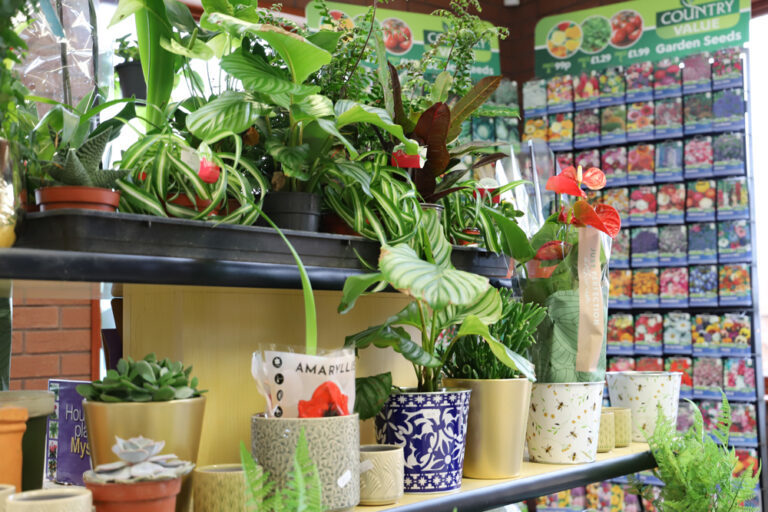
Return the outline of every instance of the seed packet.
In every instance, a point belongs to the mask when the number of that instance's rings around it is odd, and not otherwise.
[[[705,92],[686,95],[683,102],[684,108],[684,123],[683,127],[685,135],[711,132],[713,119],[713,101],[711,92]]]
[[[691,264],[704,264],[717,263],[717,231],[715,222],[709,222],[707,223],[694,223],[688,225],[688,262]]]
[[[691,326],[692,348],[694,355],[701,356],[715,356],[719,355],[719,348],[722,337],[720,322],[720,318],[717,314],[702,313],[694,316]]]
[[[634,320],[632,314],[614,313],[608,316],[607,327],[607,354],[630,355],[634,354]]]
[[[458,139],[459,143],[463,144],[473,141],[472,134],[472,121],[473,120],[469,119],[462,122],[461,126],[461,130]]]
[[[720,395],[718,395],[717,400],[702,400],[697,403],[703,419],[704,432],[710,434],[717,428],[717,419],[720,415],[721,411],[721,406]]]
[[[619,186],[623,186],[627,184],[627,148],[622,146],[603,148],[601,152],[601,157],[602,169],[606,177],[606,185],[610,187]]]
[[[758,447],[757,430],[757,412],[754,404],[750,403],[735,403],[731,405],[731,417],[732,421],[729,440],[729,445],[734,446]]]
[[[687,265],[687,250],[688,246],[687,239],[687,225],[666,225],[659,227],[659,264],[667,266],[674,266]]]
[[[609,307],[619,309],[626,309],[631,307],[632,293],[632,270],[609,270]]]
[[[601,114],[601,136],[600,141],[601,145],[614,144],[626,143],[626,105],[615,105],[608,107],[602,107],[600,110]]]
[[[630,233],[628,228],[622,228],[612,242],[611,248],[610,267],[616,269],[620,269],[629,268],[630,242]]]
[[[597,147],[600,143],[600,111],[596,108],[576,111],[574,115],[574,147],[578,149]]]
[[[686,432],[694,425],[694,408],[698,406],[682,399],[679,404],[677,419],[677,432]]]
[[[477,141],[492,142],[496,140],[495,118],[489,117],[480,116],[472,118],[472,130],[473,136]]]
[[[718,220],[749,219],[749,203],[748,186],[745,177],[735,177],[718,180],[717,185],[717,216]]]
[[[618,104],[623,104],[625,101],[625,91],[626,87],[623,70],[620,68],[607,68],[602,71],[599,77],[600,92],[599,97],[599,106],[610,106]]]
[[[724,131],[743,130],[745,126],[745,106],[743,89],[738,88],[726,89],[716,91],[713,96],[713,104],[712,108],[713,120],[712,130],[716,131]]]
[[[682,74],[683,84],[683,93],[686,94],[702,92],[706,92],[711,90],[711,78],[712,72],[709,53],[704,52],[687,56],[684,60],[684,65]]]
[[[682,224],[685,220],[686,189],[684,183],[666,183],[657,186],[657,214],[656,219],[658,223]]]
[[[732,47],[718,50],[714,53],[714,61],[712,67],[712,87],[716,90],[743,86],[743,67],[741,55],[743,49],[740,47]]]
[[[656,155],[655,170],[655,174],[654,178],[656,183],[666,182],[683,181],[683,144],[681,140],[667,140],[656,144],[655,155]]]
[[[645,495],[641,496],[641,500],[642,508],[645,512],[661,512],[655,504],[661,494],[661,486],[650,486],[646,488],[651,497]]]
[[[634,327],[635,354],[662,355],[663,323],[663,318],[661,314],[655,313],[643,313],[636,315]]]
[[[552,512],[566,510],[572,510],[570,505],[572,501],[571,492],[569,489],[552,494],[538,497],[536,501],[536,511]]]
[[[715,220],[716,184],[714,180],[701,180],[697,181],[687,182],[686,217],[687,221],[711,221]]]
[[[642,371],[646,372],[651,371],[663,371],[664,365],[663,359],[660,357],[640,357],[636,359],[636,371]]]
[[[709,307],[718,305],[718,273],[716,265],[697,265],[689,267],[689,305],[692,307]]]
[[[658,266],[659,260],[659,238],[657,226],[646,226],[644,227],[637,227],[631,228],[631,265],[633,268],[640,267],[654,267]]]
[[[718,261],[721,263],[744,262],[751,262],[752,258],[750,230],[749,220],[733,220],[731,221],[723,221],[718,223]]]
[[[752,305],[752,294],[749,264],[745,263],[731,263],[725,264],[719,266],[719,303],[721,306],[742,305]]]
[[[543,116],[541,117],[536,117],[526,118],[524,125],[524,128],[521,141],[526,142],[529,140],[540,140],[547,141],[547,118]]]
[[[697,178],[708,178],[713,176],[713,157],[712,136],[698,136],[686,140],[685,144],[684,169],[684,175],[686,179]]]
[[[655,102],[655,123],[654,132],[655,138],[671,138],[683,136],[683,103],[681,97],[676,97],[657,100]]]
[[[656,221],[657,202],[656,197],[656,187],[649,185],[644,186],[632,187],[630,190],[630,222],[632,226],[647,225],[655,225]]]
[[[752,476],[756,476],[759,465],[758,453],[756,449],[742,448],[740,449],[735,449],[735,454],[738,461],[733,473],[734,478],[737,478],[749,470]]]
[[[585,170],[591,167],[600,167],[600,151],[597,149],[591,149],[587,150],[580,151],[575,154],[575,161],[576,167],[581,166]]]
[[[574,166],[574,154],[570,150],[565,152],[560,152],[555,154],[555,158],[556,162],[559,167],[557,174],[566,168]]]
[[[519,140],[519,119],[515,117],[495,117],[495,140],[511,143],[513,141]],[[462,140],[460,135],[460,141]]]
[[[573,110],[573,81],[571,75],[562,75],[549,78],[547,82],[547,113],[569,112]]]
[[[551,150],[556,151],[569,150],[573,148],[573,112],[562,112],[548,115],[548,127],[547,138]]]
[[[544,79],[536,79],[523,83],[523,110],[526,118],[533,117],[538,117],[546,114],[547,104],[547,81]]]
[[[722,359],[718,357],[695,357],[693,373],[694,397],[701,399],[717,399],[721,397],[721,389],[723,386],[723,366]],[[696,348],[694,343],[694,349]]]
[[[600,88],[598,74],[596,71],[582,71],[581,74],[574,76],[573,80],[574,96],[575,109],[594,108],[599,106]]]
[[[641,512],[640,497],[636,494],[632,490],[631,486],[627,485],[622,485],[623,499],[620,503],[620,508],[616,509],[623,512]]]
[[[609,357],[607,365],[607,371],[634,371],[636,367],[635,359],[631,357]]]
[[[657,99],[679,96],[682,94],[682,75],[678,58],[665,58],[656,63],[654,69],[654,98]]]
[[[720,353],[724,355],[739,355],[748,356],[751,352],[751,315],[743,313],[727,313],[722,316],[720,323],[721,331]]]
[[[756,382],[754,362],[752,358],[728,358],[724,360],[724,388],[726,395],[729,400],[754,400],[756,397]]]
[[[668,354],[691,354],[692,348],[691,317],[689,313],[685,312],[669,312],[664,315],[663,332],[663,344],[664,352]]]
[[[713,168],[715,176],[720,176],[745,175],[746,165],[744,135],[742,132],[729,132],[720,134],[715,136],[713,142]]]
[[[693,397],[693,362],[690,357],[682,356],[677,356],[673,357],[667,357],[665,361],[665,371],[672,372],[682,373],[680,392],[680,399],[687,398],[689,399]]]
[[[660,274],[660,303],[661,307],[688,307],[688,271],[687,267],[671,267],[661,269]]]
[[[629,189],[625,187],[621,188],[603,189],[602,203],[614,207],[619,213],[621,220],[621,225],[624,227],[631,225],[629,214]]]
[[[632,272],[632,307],[659,307],[659,275],[657,267],[648,269],[634,269]],[[636,326],[636,344],[637,342],[637,324]]]
[[[653,99],[653,85],[654,71],[652,62],[638,62],[628,66],[625,73],[626,87],[626,102],[645,101]]]
[[[646,101],[632,103],[628,105],[626,131],[627,129],[627,141],[641,141],[652,140],[654,137],[654,105],[653,101]]]
[[[628,171],[627,178],[629,184],[639,185],[654,184],[654,174],[655,156],[653,144],[638,144],[628,147],[627,158],[627,167]]]

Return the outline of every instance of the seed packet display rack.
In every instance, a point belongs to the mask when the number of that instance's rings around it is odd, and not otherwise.
[[[768,461],[766,446],[766,410],[764,398],[765,391],[763,378],[757,266],[758,257],[756,242],[754,170],[752,151],[752,139],[750,107],[749,54],[745,48],[742,53],[745,118],[743,131],[745,146],[745,168],[744,175],[749,198],[748,217],[744,219],[749,226],[751,254],[740,260],[746,267],[751,284],[751,292],[735,302],[721,294],[711,305],[688,304],[687,299],[677,304],[669,301],[655,302],[629,301],[625,303],[609,302],[609,313],[630,314],[635,318],[646,313],[688,312],[693,320],[697,314],[725,315],[747,313],[751,319],[751,343],[748,350],[735,355],[727,350],[711,350],[707,353],[690,349],[683,350],[662,344],[656,349],[649,349],[640,345],[631,348],[608,345],[609,362],[612,356],[631,357],[655,356],[660,358],[709,356],[718,359],[725,366],[729,358],[744,358],[751,363],[755,377],[754,393],[737,394],[729,393],[731,404],[751,404],[757,414],[757,441],[745,440],[737,435],[730,445],[736,448],[748,448],[756,450],[763,465]],[[642,258],[629,258],[621,267],[635,271],[668,266],[687,269],[689,273],[696,264],[688,262],[655,265]],[[684,225],[689,228],[696,222],[695,215],[688,216],[684,213],[682,219],[663,218],[656,221],[637,223],[630,222],[630,226],[645,226]],[[767,502],[765,493],[768,489],[768,472],[762,471],[760,488],[756,494],[761,503]],[[676,181],[685,185],[685,189],[703,178],[682,176]],[[608,147],[616,147],[616,142],[594,143],[590,148],[602,150]],[[670,140],[664,133],[645,142],[652,144]],[[718,398],[694,391],[694,402],[706,398]],[[650,484],[660,483],[646,474],[639,476]],[[650,184],[659,186],[671,182],[663,178],[656,182],[655,178]],[[623,183],[612,186],[610,181],[605,191],[628,186]],[[712,130],[697,133],[704,135],[716,135],[722,131]],[[671,140],[684,141],[691,136],[687,133]],[[713,221],[717,225],[728,216],[720,217],[716,215]],[[715,256],[715,264],[719,267],[726,261]],[[552,149],[559,149],[557,145],[549,144]],[[625,477],[616,480],[620,482],[627,482]],[[681,96],[685,99],[686,93],[683,89]],[[560,153],[555,152],[555,163]],[[525,127],[528,116],[522,121]],[[634,142],[628,142],[625,147],[631,146]],[[554,169],[559,172],[557,162]]]

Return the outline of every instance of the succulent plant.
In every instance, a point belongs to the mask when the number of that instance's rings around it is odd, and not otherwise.
[[[112,450],[121,460],[116,462],[100,465],[93,470],[86,472],[83,477],[85,481],[92,483],[133,483],[143,481],[167,480],[182,476],[190,472],[194,467],[193,463],[180,460],[174,454],[158,455],[165,446],[165,441],[155,441],[140,436],[126,440],[116,436],[116,442]]]
[[[173,362],[167,358],[159,361],[153,352],[143,359],[134,362],[130,357],[123,358],[118,362],[116,370],[112,369],[107,371],[107,375],[103,380],[77,386],[77,392],[85,398],[92,401],[111,402],[138,402],[165,401],[198,397],[205,392],[197,389],[198,381],[196,377],[190,378],[192,366],[185,368],[181,362]]]
[[[60,185],[100,187],[101,188],[117,188],[117,180],[128,175],[130,171],[126,170],[100,170],[100,166],[104,152],[113,132],[112,127],[90,137],[77,148],[67,147],[56,152],[52,161],[48,162],[44,167],[45,172],[49,175]]]

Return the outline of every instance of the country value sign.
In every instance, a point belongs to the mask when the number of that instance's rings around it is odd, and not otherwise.
[[[627,65],[639,61],[685,56],[689,54],[742,45],[747,42],[750,16],[750,0],[638,0],[546,17],[538,22],[535,29],[535,55],[536,75],[540,77]]]

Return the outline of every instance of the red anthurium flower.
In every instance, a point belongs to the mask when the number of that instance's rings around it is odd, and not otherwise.
[[[620,229],[620,217],[617,211],[611,206],[600,204],[594,207],[584,200],[577,200],[572,207],[573,216],[571,223],[577,226],[591,226],[607,234],[613,239],[617,235]]]
[[[336,384],[331,381],[326,381],[314,390],[311,400],[300,400],[298,406],[299,418],[313,418],[349,415],[348,402],[348,396],[344,395]]]
[[[604,173],[599,169],[594,167],[590,168],[585,172],[582,172],[580,165],[578,170],[571,166],[565,169],[558,175],[550,177],[547,182],[546,189],[562,194],[565,194],[577,197],[586,197],[586,193],[581,188],[582,183],[592,190],[598,190],[603,188],[607,182]]]
[[[200,162],[200,166],[198,174],[202,181],[206,183],[212,184],[217,182],[219,178],[221,170],[215,163],[203,158]]]
[[[572,246],[563,241],[557,240],[553,240],[543,244],[535,254],[534,259],[541,261],[563,260]]]

